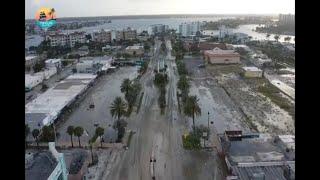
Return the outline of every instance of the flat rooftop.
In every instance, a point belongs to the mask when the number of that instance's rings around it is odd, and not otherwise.
[[[77,95],[82,93],[87,87],[89,83],[93,81],[96,77],[96,75],[88,74],[74,74],[69,76],[64,80],[57,84],[56,86],[49,89],[45,92],[32,101],[25,105],[25,120],[28,124],[31,130],[35,128],[39,128],[39,123],[41,127],[44,125],[51,124],[57,117],[60,113],[63,108],[68,105],[74,100]]]
[[[231,140],[227,142],[224,137],[221,139],[224,148],[226,152],[231,165],[235,165],[243,163],[250,163],[271,162],[294,161],[294,152],[285,152],[282,145],[275,141],[276,136],[272,136],[268,134],[250,134],[246,135],[242,135],[242,138],[238,138],[238,140]],[[287,135],[283,136],[287,138]]]
[[[57,162],[50,151],[46,151],[44,152],[36,153],[26,156],[28,159],[25,164],[25,179],[28,180],[47,180],[48,178],[56,167],[58,163]]]
[[[31,60],[38,57],[39,56],[32,55],[28,55],[30,56],[26,56],[25,59],[27,61]]]
[[[241,67],[246,71],[260,71],[258,72],[262,71],[262,70],[256,67],[252,66],[250,67]]]
[[[238,177],[241,180],[252,180],[254,176],[255,177],[257,178],[260,177],[265,177],[260,179],[269,180],[287,180],[284,175],[284,173],[283,166],[262,166],[258,167],[256,166],[254,167],[234,167],[232,168],[234,172]]]

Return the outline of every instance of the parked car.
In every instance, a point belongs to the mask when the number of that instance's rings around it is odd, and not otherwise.
[[[205,68],[205,64],[200,64],[199,63],[198,68]]]

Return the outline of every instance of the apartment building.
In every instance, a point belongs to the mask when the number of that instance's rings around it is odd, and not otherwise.
[[[125,40],[131,40],[136,39],[137,34],[136,30],[130,29],[132,28],[128,28],[125,30],[123,30],[123,36]]]
[[[58,33],[50,34],[46,36],[46,40],[49,40],[50,42],[50,46],[54,47],[57,46],[67,46],[74,47],[75,43],[85,43],[85,33],[83,32],[72,32],[74,33],[66,34],[60,34]]]
[[[293,14],[279,14],[279,23],[282,24],[294,24],[295,22],[295,15]]]
[[[168,30],[169,29],[168,25],[159,24],[155,24],[148,27],[148,34],[151,35],[155,35],[155,34],[164,32]]]
[[[199,30],[200,32],[200,22],[193,22],[189,23],[183,23],[179,25],[179,33],[183,36],[197,35],[196,34]]]
[[[92,34],[93,38],[92,36],[93,41],[101,42],[105,43],[106,42],[111,42],[111,31],[106,31],[102,29],[103,30],[98,31],[100,32],[95,32]]]

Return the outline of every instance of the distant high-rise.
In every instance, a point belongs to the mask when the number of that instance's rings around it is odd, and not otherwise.
[[[189,23],[183,23],[179,25],[179,33],[183,36],[197,35],[196,34],[199,30],[200,32],[200,22],[193,22]]]
[[[168,30],[169,29],[167,25],[159,24],[156,24],[152,25],[148,27],[148,34],[151,35],[155,35],[155,34],[164,32]]]
[[[279,23],[282,24],[294,24],[295,22],[295,15],[293,14],[279,14]]]

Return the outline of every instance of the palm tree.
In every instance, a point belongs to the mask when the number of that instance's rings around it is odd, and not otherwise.
[[[102,137],[104,134],[104,128],[100,127],[97,127],[95,132],[98,137],[99,135],[100,139],[101,146],[102,148]]]
[[[266,34],[267,41],[268,39],[269,41],[270,34]]]
[[[72,126],[68,126],[67,131],[67,133],[70,135],[72,146],[73,149],[73,138],[72,138],[74,134],[74,127]]]
[[[274,38],[278,43],[279,38],[280,40],[280,35],[275,35]]]
[[[25,138],[26,148],[28,144],[27,142],[27,138],[30,133],[30,129],[28,125],[29,124],[25,124]]]
[[[51,14],[51,19],[53,19],[53,16],[55,12],[55,10],[56,9],[52,8],[49,13],[50,16]]]
[[[284,38],[284,40],[289,42],[291,39],[291,38],[292,37],[288,36]]]
[[[121,97],[116,97],[113,103],[111,104],[110,108],[110,112],[112,116],[113,117],[117,117],[119,121],[122,115],[123,116],[126,112],[126,104],[122,99]]]
[[[83,134],[84,133],[84,129],[81,127],[79,126],[75,128],[74,131],[74,135],[78,137],[79,147],[81,147],[80,138]]]
[[[37,148],[39,148],[38,137],[40,133],[41,132],[37,129],[35,129],[32,131],[32,135],[34,139],[35,139],[37,144]]]
[[[131,86],[131,80],[127,78],[125,79],[124,79],[120,87],[121,92],[124,93],[126,94],[124,95],[128,94],[129,90],[130,92]]]
[[[183,102],[185,102],[187,97],[190,86],[190,85],[187,78],[185,77],[187,76],[181,76],[177,84],[178,89],[181,91],[182,95]]]
[[[195,133],[195,123],[194,119],[195,115],[201,115],[201,108],[200,108],[198,103],[199,99],[198,100],[197,96],[191,96],[187,97],[186,103],[184,107],[184,113],[188,116],[193,118],[193,127]]]

